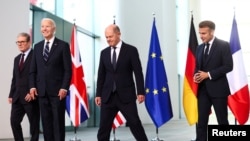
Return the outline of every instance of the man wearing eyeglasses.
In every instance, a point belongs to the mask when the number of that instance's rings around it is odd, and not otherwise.
[[[21,123],[25,114],[27,115],[30,125],[30,131],[31,137],[30,141],[38,141],[39,137],[39,116],[40,118],[38,101],[36,99],[32,99],[32,97],[29,92],[29,70],[33,52],[30,46],[31,46],[30,35],[27,33],[19,33],[17,37],[17,39],[16,43],[20,52],[22,52],[20,54],[16,56],[14,60],[13,73],[10,91],[8,99],[8,101],[11,105],[11,114],[10,118],[11,126],[13,134],[15,141],[24,141]]]

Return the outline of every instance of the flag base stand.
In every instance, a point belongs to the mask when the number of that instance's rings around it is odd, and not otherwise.
[[[118,139],[116,139],[115,132],[115,128],[113,128],[113,139],[110,139],[110,141],[121,141]]]
[[[78,139],[76,135],[77,133],[77,127],[74,127],[74,129],[75,137],[71,138],[70,141],[81,141],[81,139]]]
[[[73,138],[69,140],[72,141],[81,141],[81,139],[79,139],[76,137]]]
[[[119,139],[113,138],[114,139],[110,139],[110,141],[121,141]]]
[[[164,141],[164,140],[157,137],[153,138],[155,139],[151,139],[151,141]]]
[[[150,140],[152,141],[164,141],[164,140],[159,138],[158,136],[158,128],[156,128],[156,134],[157,136],[154,138]]]

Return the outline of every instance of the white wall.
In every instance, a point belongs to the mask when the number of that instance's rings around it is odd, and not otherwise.
[[[18,32],[29,32],[29,0],[6,0],[1,2],[0,7],[0,16],[1,20],[0,24],[1,30],[0,38],[1,42],[0,53],[0,67],[1,65],[0,72],[1,83],[0,106],[0,139],[9,138],[13,138],[12,132],[10,126],[10,113],[11,105],[7,102],[9,92],[12,75],[13,62],[14,58],[19,52],[15,43]],[[24,136],[28,137],[28,124],[26,116],[23,122],[23,126]]]
[[[95,17],[96,17],[94,21],[96,29],[95,33],[101,36],[100,40],[96,43],[97,47],[96,51],[97,56],[101,49],[106,48],[106,43],[104,34],[104,30],[107,25],[113,23],[113,16],[116,15],[116,24],[120,26],[122,34],[122,39],[126,42],[132,44],[138,48],[142,64],[143,70],[145,75],[146,71],[146,67],[148,59],[148,55],[150,40],[151,33],[153,21],[153,17],[152,13],[155,13],[156,21],[156,25],[160,42],[161,48],[162,53],[164,58],[164,63],[169,83],[170,92],[173,111],[174,117],[171,119],[179,119],[180,114],[179,111],[180,108],[178,86],[177,55],[177,48],[176,25],[176,5],[175,0],[107,0],[103,1],[96,0],[97,6],[95,10]],[[148,114],[145,107],[145,103],[138,105],[139,114],[143,123],[153,123]]]

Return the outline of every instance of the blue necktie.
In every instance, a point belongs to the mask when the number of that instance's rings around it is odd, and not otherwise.
[[[116,49],[115,51],[116,47],[113,47],[113,51],[114,49],[113,53],[112,62],[114,70],[116,67]]]
[[[49,52],[49,42],[46,42],[46,43],[43,56],[44,60],[47,61],[48,60]]]
[[[206,47],[204,55],[205,55],[205,58],[206,60],[209,54],[209,43],[206,43]]]

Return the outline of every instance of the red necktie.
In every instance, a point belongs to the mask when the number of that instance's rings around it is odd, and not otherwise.
[[[23,68],[24,62],[24,58],[25,54],[23,53],[22,53],[21,58],[19,64],[19,70],[22,70]]]

